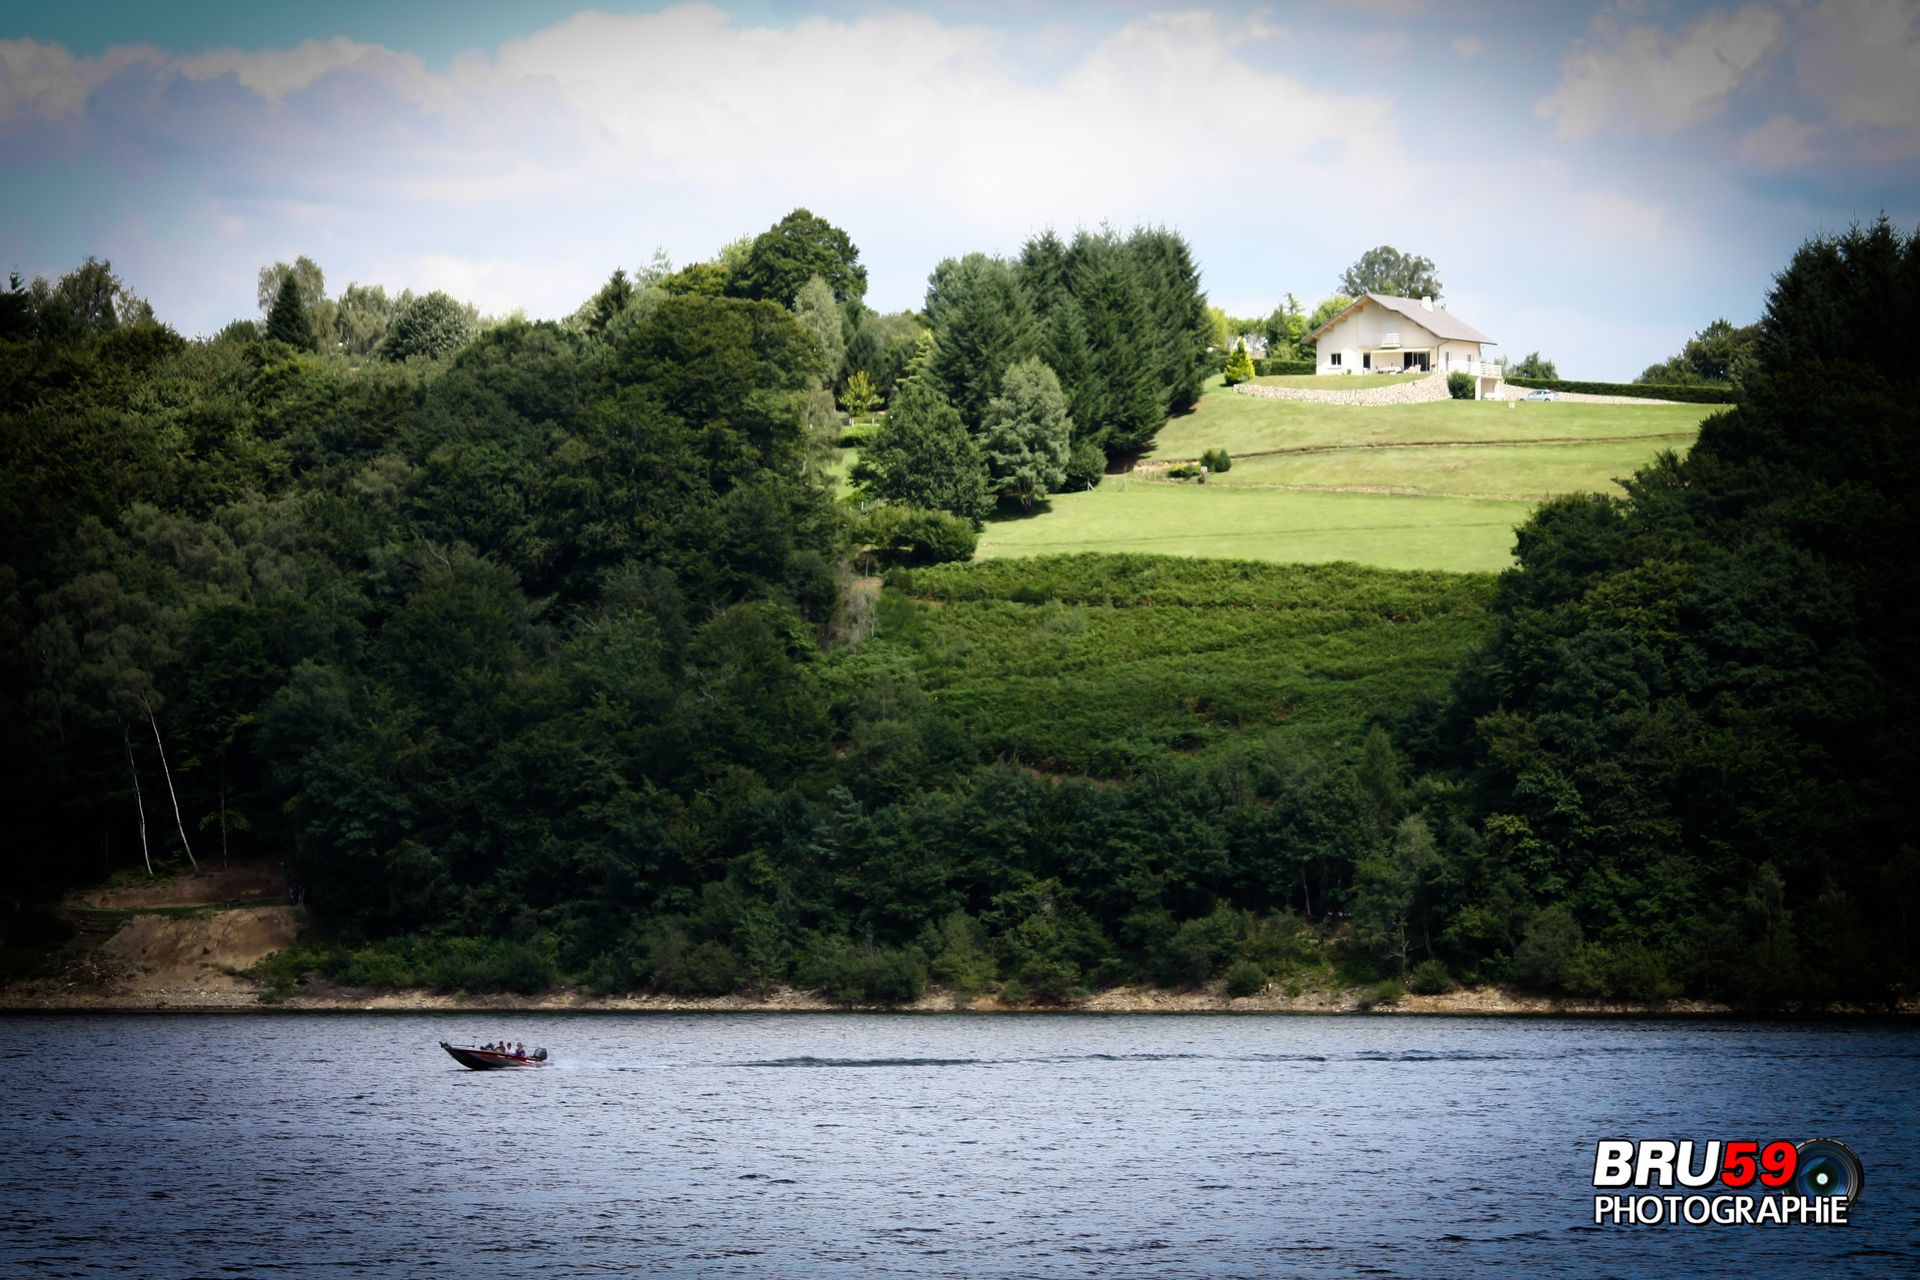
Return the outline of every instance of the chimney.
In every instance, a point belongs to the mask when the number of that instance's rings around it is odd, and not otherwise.
[[[1431,296],[1423,295],[1420,300],[1423,310],[1430,312],[1434,310],[1433,301]]]

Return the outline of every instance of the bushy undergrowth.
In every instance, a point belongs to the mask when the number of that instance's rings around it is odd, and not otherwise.
[[[1508,377],[1506,381],[1516,386],[1573,393],[1605,395],[1691,403],[1733,404],[1737,396],[1731,387],[1707,384],[1675,384],[1613,383],[1521,377]]]
[[[1482,633],[1488,578],[1375,570],[1349,565],[1290,566],[1121,556],[1075,556],[933,568],[889,575],[878,637],[842,668],[848,676],[882,662],[904,662],[942,710],[989,750],[1045,771],[1130,777],[1175,753],[1187,756],[1239,742],[1292,742],[1352,752],[1373,720],[1392,718],[1443,693],[1450,672]]]
[[[531,995],[546,991],[560,978],[551,956],[529,942],[482,938],[399,937],[360,947],[315,942],[270,956],[253,969],[269,997],[284,997],[310,975],[341,986],[379,990],[426,989],[452,993],[508,992]]]

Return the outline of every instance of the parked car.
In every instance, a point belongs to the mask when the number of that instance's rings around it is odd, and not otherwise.
[[[1534,390],[1520,398],[1530,401],[1557,401],[1560,397],[1559,393],[1551,390]]]

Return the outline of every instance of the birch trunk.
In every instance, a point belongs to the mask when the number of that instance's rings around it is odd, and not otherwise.
[[[143,697],[143,705],[147,711],[159,754],[176,818],[176,824],[191,866],[197,874],[198,866],[186,833],[169,767],[165,755],[157,720],[150,707]]]
[[[136,797],[136,804],[138,815],[138,825],[144,861],[150,877],[153,871],[147,840],[147,832],[143,798],[131,749],[130,736],[127,727],[123,723],[123,737]]]

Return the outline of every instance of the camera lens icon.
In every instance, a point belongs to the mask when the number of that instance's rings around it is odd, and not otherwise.
[[[1801,1142],[1797,1147],[1798,1160],[1792,1184],[1794,1193],[1802,1197],[1844,1197],[1850,1205],[1858,1196],[1864,1184],[1863,1166],[1855,1153],[1842,1141],[1831,1139],[1814,1139]]]

